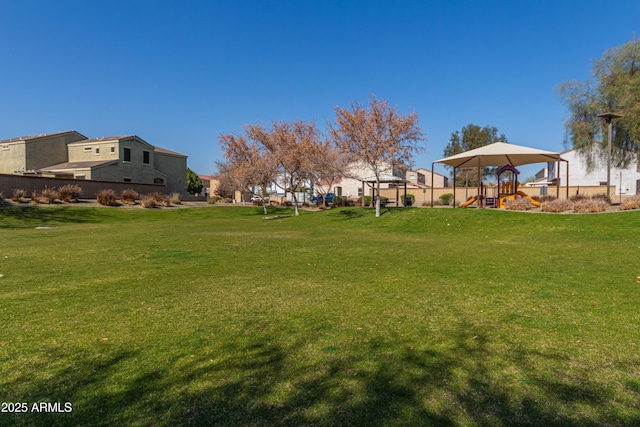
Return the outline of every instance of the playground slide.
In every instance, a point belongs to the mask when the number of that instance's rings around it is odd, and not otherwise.
[[[517,194],[526,199],[534,206],[536,207],[540,207],[541,204],[529,196],[525,193],[521,191],[518,191]]]
[[[477,201],[477,196],[473,196],[468,200],[460,205],[463,209],[464,208]]]

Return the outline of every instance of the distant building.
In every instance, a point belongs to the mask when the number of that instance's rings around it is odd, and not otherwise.
[[[0,173],[21,175],[28,174],[50,177],[166,185],[167,193],[177,192],[186,195],[186,182],[187,156],[182,154],[151,145],[136,135],[107,137],[90,139],[75,131],[30,136],[0,141]]]
[[[432,185],[432,172],[429,170],[423,168],[419,168],[414,170],[410,170],[406,172],[406,179],[409,185],[414,185],[417,187],[426,188],[430,188]],[[445,176],[435,172],[433,174],[433,188],[441,188],[448,187],[449,183],[449,178]]]
[[[602,186],[607,184],[607,167],[605,159],[597,163],[593,170],[588,170],[585,159],[580,156],[576,149],[572,149],[561,153],[561,157],[568,161],[569,172],[568,183],[571,186]],[[615,189],[615,195],[629,195],[640,194],[640,157],[636,162],[631,164],[628,168],[624,169],[616,168],[612,166],[610,172],[611,187]],[[559,171],[557,162],[549,162],[546,167],[539,171],[535,176],[535,181],[527,185],[534,186],[557,185],[559,179],[561,185],[567,185],[567,162],[560,162]]]
[[[321,183],[324,192],[331,192],[338,196],[342,196],[350,198],[357,198],[362,196],[363,192],[363,181],[369,183],[364,186],[365,195],[370,195],[372,182],[374,179],[374,174],[372,170],[364,164],[358,163],[354,163],[343,177],[332,184],[331,188],[327,188],[326,183]],[[424,188],[422,189],[430,188],[432,184],[431,171],[421,168],[404,172],[400,170],[395,170],[390,166],[382,175],[381,190],[392,188],[396,186],[404,186],[406,180],[407,189]],[[448,178],[443,175],[437,173],[433,173],[433,187],[439,188],[448,186]]]

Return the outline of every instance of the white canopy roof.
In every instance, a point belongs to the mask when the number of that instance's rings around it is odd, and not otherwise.
[[[496,142],[479,148],[438,160],[433,163],[443,163],[457,168],[464,167],[502,166],[508,164],[515,166],[526,164],[554,161],[564,161],[558,153],[500,142]]]

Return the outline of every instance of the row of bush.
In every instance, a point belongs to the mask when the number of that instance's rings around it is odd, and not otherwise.
[[[603,212],[609,209],[611,205],[611,201],[605,194],[600,195],[589,196],[581,195],[576,195],[568,199],[558,199],[552,196],[546,196],[541,199],[541,210],[544,212],[550,212],[555,213],[571,211],[578,213],[588,213]]]
[[[620,204],[619,209],[622,210],[631,210],[640,209],[640,195],[637,195],[633,197],[626,200]]]
[[[120,203],[125,204],[135,204],[139,202],[140,206],[144,208],[151,208],[159,206],[168,206],[181,204],[180,193],[174,193],[169,196],[157,192],[146,194],[140,194],[132,189],[125,189],[119,194],[110,189],[103,189],[96,196],[97,203],[106,206],[115,206]],[[11,198],[12,201],[18,203],[25,203],[32,202],[42,204],[53,204],[58,200],[67,203],[77,202],[82,194],[82,188],[76,185],[64,185],[57,189],[53,188],[46,188],[40,191],[33,191],[29,199],[25,190],[21,189],[15,189]],[[4,200],[0,193],[0,201]]]
[[[146,194],[140,194],[136,191],[132,189],[125,189],[118,195],[113,189],[103,189],[96,194],[96,199],[99,204],[106,206],[114,206],[118,205],[118,201],[123,204],[129,204],[134,205],[138,201],[140,206],[143,208],[153,208],[161,206],[167,207],[175,205],[181,204],[180,195],[179,193],[172,193],[170,196],[157,192]]]
[[[52,188],[46,188],[40,191],[33,191],[30,199],[28,198],[25,190],[21,189],[14,189],[11,200],[17,203],[24,203],[32,200],[34,203],[51,204],[58,200],[68,203],[77,202],[77,201],[82,193],[82,189],[76,185],[69,184],[62,186],[58,189]]]

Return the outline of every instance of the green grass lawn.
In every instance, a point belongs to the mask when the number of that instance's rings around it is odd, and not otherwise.
[[[640,211],[583,215],[550,215],[473,209],[389,209],[378,219],[372,210],[345,208],[265,221],[261,208],[210,207],[197,209],[157,210],[66,207],[0,208],[0,402],[28,403],[29,413],[0,413],[0,425],[174,426],[179,425],[355,425],[378,426],[439,425],[564,425],[571,426],[640,425]],[[71,402],[72,413],[35,413],[33,403]]]

